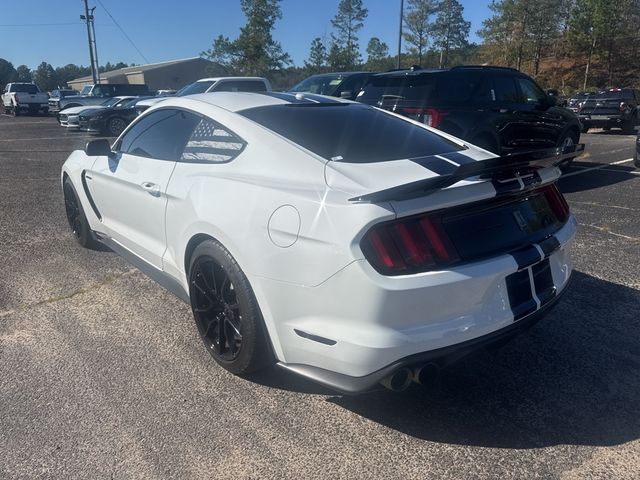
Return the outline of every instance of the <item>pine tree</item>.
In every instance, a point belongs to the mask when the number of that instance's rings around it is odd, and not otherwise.
[[[19,82],[25,82],[29,83],[32,82],[32,73],[30,69],[25,65],[19,65],[16,69],[16,81]]]
[[[448,63],[448,57],[450,49],[464,48],[468,43],[468,37],[471,23],[466,21],[463,16],[463,7],[458,0],[441,0],[436,9],[437,12],[435,21],[432,28],[432,34],[434,38],[434,44],[440,51],[440,68],[444,68]]]
[[[352,69],[360,63],[361,59],[359,51],[357,32],[361,29],[369,11],[365,7],[364,9],[362,0],[340,0],[337,13],[331,21],[335,31],[331,36],[333,42],[329,54],[329,62],[332,68],[339,70],[345,70]]]
[[[387,70],[391,62],[389,55],[389,49],[388,45],[377,37],[372,37],[369,41],[366,49],[368,57],[367,60],[367,69],[373,71]]]
[[[235,41],[221,35],[214,40],[212,48],[202,54],[208,58],[221,64],[232,72],[247,75],[266,75],[270,70],[280,69],[292,62],[289,55],[284,52],[279,42],[273,39],[272,34],[275,24],[282,16],[280,0],[241,0],[240,5],[248,21],[240,30],[240,34]]]
[[[320,37],[316,37],[311,44],[310,50],[309,57],[304,63],[305,68],[309,71],[310,74],[320,73],[326,65],[327,59],[327,53],[326,48],[323,43]]]
[[[430,34],[431,23],[430,19],[435,11],[435,4],[434,0],[408,0],[407,10],[404,16],[404,30],[403,37],[409,44],[415,46],[412,53],[416,53],[418,57],[418,63],[422,65],[423,55],[427,48]]]

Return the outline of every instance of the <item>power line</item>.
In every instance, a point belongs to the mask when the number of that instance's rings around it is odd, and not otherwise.
[[[97,1],[114,23],[117,27],[131,44],[140,55],[145,61],[146,63],[150,63],[149,61],[142,53],[133,41],[115,19],[103,4],[101,0],[97,0]]]

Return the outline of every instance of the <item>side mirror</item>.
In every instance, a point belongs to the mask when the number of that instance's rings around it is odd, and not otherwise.
[[[557,96],[552,94],[548,94],[546,98],[546,104],[551,107],[554,106],[556,106],[558,102],[558,100]]]
[[[353,91],[349,91],[341,91],[340,96],[340,98],[347,99],[353,99]]]
[[[87,142],[84,149],[86,155],[91,156],[111,156],[112,152],[110,144],[107,139],[98,139]]]

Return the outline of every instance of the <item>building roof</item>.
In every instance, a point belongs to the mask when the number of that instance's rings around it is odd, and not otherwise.
[[[200,57],[191,57],[187,58],[174,60],[142,65],[132,66],[106,72],[101,72],[99,75],[101,80],[107,80],[110,78],[122,75],[126,75],[134,73],[139,73],[165,67],[171,65],[181,63],[191,62],[200,60],[209,63],[213,63]],[[92,81],[92,75],[81,77],[72,80],[66,83],[71,83]]]

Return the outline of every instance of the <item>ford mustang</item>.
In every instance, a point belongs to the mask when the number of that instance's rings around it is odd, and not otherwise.
[[[581,145],[500,157],[408,118],[351,101],[307,94],[221,92],[166,99],[133,121],[112,145],[105,138],[89,142],[83,151],[74,151],[63,165],[61,177],[67,217],[75,238],[86,248],[103,243],[191,305],[197,328],[207,350],[218,364],[236,374],[247,374],[274,364],[344,393],[363,392],[380,384],[399,392],[413,381],[422,383],[432,371],[490,343],[503,342],[541,318],[563,294],[571,276],[570,247],[577,225],[556,185],[559,163],[577,153]]]

